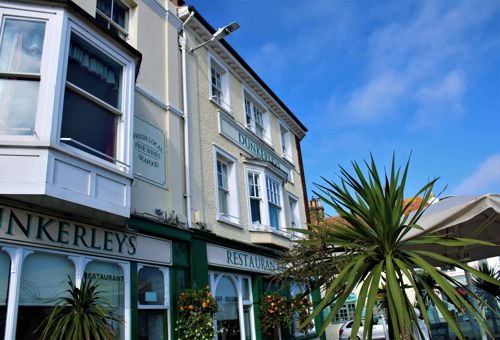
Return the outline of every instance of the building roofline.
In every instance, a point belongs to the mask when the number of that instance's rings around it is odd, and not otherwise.
[[[309,130],[305,126],[287,106],[283,102],[275,93],[246,62],[231,46],[225,39],[218,40],[226,49],[243,67],[270,95],[284,110],[299,126],[305,133]],[[216,31],[200,13],[196,10],[194,6],[190,5],[189,4],[188,8],[190,12],[194,12],[194,17],[212,34],[216,32]]]

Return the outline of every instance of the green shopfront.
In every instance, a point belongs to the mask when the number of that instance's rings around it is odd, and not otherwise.
[[[169,327],[170,267],[172,263],[172,245],[171,241],[141,234],[123,229],[109,229],[63,219],[42,213],[20,209],[0,204],[0,339],[33,339],[38,337],[37,329],[59,298],[67,296],[68,277],[79,286],[84,276],[97,281],[102,295],[112,306],[114,313],[122,320],[113,325],[119,339],[165,339]]]

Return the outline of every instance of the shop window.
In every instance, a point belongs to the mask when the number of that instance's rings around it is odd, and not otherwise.
[[[241,331],[240,326],[238,306],[238,293],[235,282],[229,277],[224,275],[219,279],[215,293],[217,304],[216,327],[219,339],[232,340],[239,340]]]
[[[41,78],[41,63],[45,32],[45,22],[35,20],[4,16],[1,29],[0,58],[0,135],[33,135],[35,130],[35,123],[38,99],[38,95]]]
[[[120,1],[116,0],[97,0],[96,13],[96,20],[99,26],[109,31],[113,34],[123,39],[126,39],[128,35],[128,18],[129,8],[124,4]]]
[[[112,306],[112,310],[119,320],[124,320],[124,306],[125,280],[123,270],[118,264],[98,261],[94,260],[87,264],[85,271],[85,276],[89,279],[93,279],[98,284],[98,288],[101,293],[101,297]],[[124,327],[123,322],[113,322],[112,325],[119,339],[124,339]]]
[[[118,63],[94,47],[77,35],[72,33],[70,42],[65,94],[61,132],[61,141],[95,156],[111,161],[115,161],[117,152],[118,124],[123,114],[121,102],[123,66]]]
[[[217,197],[217,204],[218,218],[219,220],[239,225],[240,223],[239,214],[236,169],[236,160],[231,156],[226,153],[216,149],[216,162],[215,169],[216,173]]]
[[[210,98],[221,107],[227,111],[231,111],[229,89],[229,74],[227,70],[219,63],[210,56]]]
[[[216,339],[221,340],[235,340],[246,339],[250,340],[255,338],[253,310],[253,300],[251,288],[251,280],[248,276],[210,272],[209,278],[217,303],[217,312],[215,316],[216,335]]]
[[[139,340],[156,340],[167,339],[167,329],[166,325],[167,315],[167,304],[165,290],[167,286],[166,273],[166,269],[162,269],[146,266],[139,268],[138,277],[138,294],[139,312],[138,318]]]
[[[294,334],[296,337],[299,336],[304,336],[307,334],[299,330],[300,321],[301,323],[300,317],[298,313],[293,314],[293,324]],[[297,284],[293,284],[290,291],[292,297],[294,298],[304,294],[306,291],[306,286]],[[313,322],[312,320],[313,325],[311,329],[308,330],[308,334],[315,332],[314,320]],[[307,297],[312,302],[312,298],[311,294],[308,294]],[[313,308],[309,308],[309,313],[313,312]]]
[[[348,321],[353,319],[355,314],[356,301],[352,302],[353,301],[344,303],[332,320],[332,323],[340,323]]]
[[[272,142],[270,132],[269,120],[268,113],[263,105],[259,104],[250,94],[245,91],[244,94],[244,101],[245,119],[246,127],[257,135],[261,139],[267,143],[272,145]]]
[[[59,298],[67,296],[68,282],[68,277],[74,278],[75,274],[75,268],[73,263],[65,256],[53,254],[34,253],[27,256],[23,264],[20,287],[16,337],[18,339],[29,339],[38,338],[39,334],[36,334],[36,330],[50,313],[51,309],[57,302]]]
[[[0,339],[3,339],[5,334],[5,328],[7,307],[8,289],[9,282],[10,278],[10,259],[9,255],[2,251],[0,251]]]

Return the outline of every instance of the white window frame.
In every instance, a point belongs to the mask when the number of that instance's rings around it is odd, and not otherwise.
[[[273,147],[272,139],[271,135],[270,118],[270,113],[265,104],[261,101],[249,90],[245,87],[243,87],[243,109],[244,117],[243,117],[246,128],[259,138],[272,147]],[[255,114],[256,110],[262,114],[263,123],[263,133],[261,136],[258,132],[256,118]],[[250,122],[248,122],[248,118],[250,112]]]
[[[130,40],[129,39],[129,34],[131,11],[129,4],[124,1],[116,0],[112,0],[111,15],[113,15],[113,7],[116,1],[123,6],[127,8],[127,11],[125,19],[125,27],[121,27],[119,24],[109,17],[103,12],[97,8],[97,3],[96,6],[96,16],[100,16],[104,20],[108,22],[108,31],[111,25],[121,33],[117,35],[126,41]]]
[[[217,220],[223,222],[240,227],[241,225],[238,184],[237,169],[237,159],[227,152],[214,145],[214,171],[216,202]],[[217,163],[219,161],[221,161],[227,165],[228,198],[227,203],[228,211],[227,215],[222,213],[219,204],[219,189]]]
[[[48,143],[51,136],[49,132],[53,118],[54,104],[54,94],[53,90],[56,85],[58,68],[61,61],[58,54],[60,48],[60,44],[62,33],[61,28],[63,25],[63,17],[43,8],[17,4],[0,4],[0,14],[1,34],[3,34],[3,27],[6,18],[24,19],[45,22],[45,29],[43,45],[40,68],[40,76],[37,103],[35,114],[35,121],[33,134],[29,135],[6,135],[0,134],[0,143],[5,144],[17,144],[22,143],[37,144],[41,142]]]
[[[124,309],[123,307],[124,318],[122,326],[124,331],[124,339],[127,340],[131,339],[131,300],[130,263],[118,260],[94,256],[83,255],[48,249],[28,247],[11,244],[0,244],[0,249],[7,253],[11,260],[10,276],[9,281],[8,290],[7,311],[5,327],[5,331],[6,339],[14,339],[17,325],[17,312],[19,304],[19,296],[23,264],[27,256],[35,252],[65,256],[74,263],[75,271],[74,283],[79,288],[83,278],[87,264],[94,261],[116,264],[120,266],[123,271],[124,279]]]
[[[247,186],[249,205],[249,220],[251,224],[255,224],[252,217],[252,209],[251,200],[258,200],[259,206],[260,223],[264,222],[263,221],[263,213],[264,213],[262,208],[263,204],[263,189],[261,185],[261,181],[262,173],[251,170],[247,170],[246,173]],[[258,189],[258,196],[251,194],[251,186],[255,186],[254,191]],[[252,176],[252,182],[250,182],[250,176]],[[259,176],[255,182],[255,176]]]
[[[240,339],[245,340],[246,338],[244,323],[244,309],[246,306],[249,310],[250,322],[250,339],[255,340],[256,338],[255,330],[254,309],[253,296],[252,281],[251,276],[213,271],[209,271],[209,279],[210,289],[215,299],[216,297],[218,283],[222,277],[226,277],[230,279],[236,287],[238,295],[238,313],[240,324]],[[247,278],[249,285],[249,300],[243,300],[243,280]],[[219,340],[217,329],[216,316],[214,316],[215,340]]]
[[[138,313],[140,309],[141,310],[164,310],[167,314],[167,318],[165,327],[170,335],[171,324],[170,291],[170,273],[168,267],[158,266],[146,264],[141,263],[137,265],[137,272],[136,274],[138,279],[140,270],[144,267],[150,267],[158,269],[163,275],[164,283],[164,304],[156,305],[144,305],[140,304],[137,298],[138,308]]]
[[[268,170],[262,167],[251,165],[247,165],[245,169],[245,182],[247,194],[248,219],[249,225],[260,229],[264,229],[273,232],[285,231],[287,228],[287,223],[285,223],[284,203],[284,179],[280,179]],[[268,197],[266,179],[268,178],[279,184],[280,207],[279,212],[279,218],[280,228],[276,229],[271,226],[270,220],[269,205],[270,203]],[[259,175],[259,182],[261,193],[260,192],[261,197],[260,206],[261,222],[260,224],[252,222],[251,209],[250,195],[248,177],[248,173],[254,173]]]
[[[132,125],[134,101],[135,67],[133,60],[129,58],[106,39],[82,24],[77,19],[69,17],[68,27],[65,41],[63,63],[64,61],[64,69],[61,81],[61,104],[59,110],[59,118],[57,128],[57,137],[59,146],[63,149],[68,150],[82,158],[90,160],[95,163],[104,164],[108,166],[112,166],[123,171],[131,172],[132,142],[130,139]],[[63,116],[63,107],[64,93],[68,90],[66,83],[70,41],[72,33],[76,35],[86,43],[92,46],[123,67],[121,89],[121,103],[120,101],[121,112],[117,120],[117,133],[115,143],[116,147],[115,162],[111,162],[93,155],[80,149],[67,144],[60,140],[61,136],[61,128]]]
[[[26,145],[45,146],[50,145],[54,148],[92,164],[97,165],[121,173],[132,174],[132,153],[133,147],[131,138],[132,134],[135,85],[135,60],[113,42],[92,27],[86,24],[63,9],[55,9],[47,10],[40,6],[15,4],[0,4],[0,17],[3,23],[4,17],[26,18],[32,20],[44,20],[46,24],[40,71],[40,81],[36,111],[34,134],[28,136],[0,135],[0,142],[4,145]],[[122,113],[117,125],[116,148],[115,161],[111,162],[61,142],[60,135],[63,110],[64,91],[66,90],[66,77],[69,47],[71,32],[72,32],[119,64],[123,66],[122,80],[121,107]]]
[[[231,101],[230,90],[230,74],[227,67],[210,53],[209,52],[208,74],[209,86],[209,90],[210,100],[226,112],[232,115]],[[214,94],[212,80],[212,69],[213,69],[220,74],[220,80],[221,82],[219,90],[222,96],[219,98]]]
[[[282,157],[293,163],[292,139],[292,134],[290,129],[282,122],[281,121],[279,125],[280,127],[280,135],[281,153]]]
[[[299,198],[295,195],[289,192],[287,192],[288,201],[288,205],[289,223],[290,228],[302,228],[302,224],[300,215],[299,202]],[[293,226],[293,222],[295,222],[295,226]],[[293,201],[293,206],[292,204]]]

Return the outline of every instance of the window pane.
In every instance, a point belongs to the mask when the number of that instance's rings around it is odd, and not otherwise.
[[[144,267],[140,269],[138,276],[138,286],[139,304],[144,305],[164,305],[165,301],[164,297],[165,295],[165,291],[164,278],[163,274],[159,269],[151,267]]]
[[[0,72],[38,73],[40,73],[40,68],[45,28],[45,23],[43,22],[15,19],[6,19],[4,25],[1,45],[0,50]]]
[[[245,300],[250,300],[250,288],[249,279],[247,278],[243,278],[242,280],[243,298]]]
[[[95,280],[98,284],[98,290],[101,291],[101,297],[113,306],[113,312],[120,320],[124,320],[124,286],[125,286],[123,270],[118,264],[97,261],[93,261],[86,265],[85,272],[86,276]],[[124,331],[123,322],[113,322],[112,325],[120,339],[124,339]]]
[[[0,339],[3,339],[5,334],[5,327],[7,306],[8,290],[9,281],[10,277],[10,257],[4,252],[0,251]]]
[[[219,212],[224,215],[228,215],[228,202],[227,191],[223,189],[219,189]]]
[[[165,311],[161,310],[139,310],[139,315],[138,319],[139,323],[138,332],[139,333],[138,338],[140,340],[158,340],[167,339],[167,334],[165,325],[166,323]]]
[[[81,97],[67,88],[65,92],[63,115],[61,131],[61,138],[71,138],[76,140],[111,157],[115,157],[115,147],[117,123],[117,116],[110,112]],[[70,142],[64,142],[102,158],[104,157],[87,149]]]
[[[14,80],[0,79],[0,134],[17,135],[32,135],[34,130],[38,95],[39,85],[39,81]]]
[[[109,17],[111,17],[111,8],[112,0],[97,0],[97,6],[95,6]]]
[[[28,256],[24,261],[21,278],[18,315],[17,322],[16,339],[38,339],[40,334],[36,330],[50,313],[52,306],[57,302],[56,298],[67,296],[68,283],[68,276],[74,279],[75,273],[74,264],[67,257],[59,255],[35,253]]]
[[[116,108],[120,109],[121,75],[123,67],[87,43],[77,36],[73,34],[71,38],[69,53],[69,59],[67,71],[67,80]]]
[[[67,257],[59,255],[35,253],[26,257],[23,266],[20,289],[19,304],[30,306],[42,305],[51,306],[57,302],[53,299],[63,296],[67,296],[66,291],[68,288],[68,276],[74,279],[75,271],[74,264]]]
[[[252,223],[261,223],[260,204],[260,200],[258,199],[251,199],[250,201],[251,207],[251,211]]]
[[[280,229],[279,216],[279,208],[274,205],[270,203],[269,206],[270,223],[272,227],[276,229]]]
[[[113,12],[113,18],[112,16],[113,21],[123,28],[126,29],[126,14],[128,10],[128,8],[124,5],[118,1],[114,1]]]

